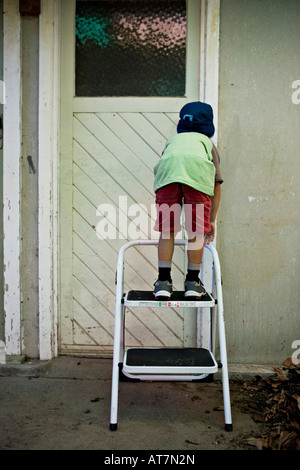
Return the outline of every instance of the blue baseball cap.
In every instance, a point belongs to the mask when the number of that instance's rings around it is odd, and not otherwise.
[[[180,119],[177,128],[177,133],[188,132],[196,132],[204,134],[208,137],[213,137],[215,130],[213,122],[213,111],[212,107],[208,104],[198,101],[185,104],[179,113]]]

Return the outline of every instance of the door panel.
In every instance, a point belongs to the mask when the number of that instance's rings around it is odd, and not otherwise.
[[[75,352],[97,354],[111,353],[113,345],[115,298],[115,273],[119,248],[129,239],[159,237],[153,231],[154,217],[153,168],[159,159],[167,139],[175,134],[179,110],[186,101],[187,97],[121,98],[111,97],[79,98],[75,96],[75,2],[71,0],[62,0],[62,92],[61,213],[61,294],[60,351],[66,353]],[[186,320],[184,309],[142,309],[126,310],[126,328],[125,337],[127,346],[166,346],[181,347],[185,341],[184,333]],[[152,290],[157,276],[157,248],[149,246],[131,249],[126,259],[125,288]],[[184,280],[184,251],[177,246],[173,262],[172,275],[175,288],[182,289]]]

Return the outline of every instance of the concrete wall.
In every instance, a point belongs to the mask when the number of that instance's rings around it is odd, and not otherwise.
[[[300,171],[300,104],[296,104],[300,96],[292,86],[295,81],[300,79],[300,0],[222,0],[221,4],[220,63],[219,146],[223,176],[225,180],[218,222],[218,248],[222,266],[227,338],[229,363],[280,363],[294,352],[293,342],[300,339],[299,317],[300,297],[299,287],[300,269],[299,211],[300,203],[299,179]]]
[[[38,190],[38,153],[39,149],[38,140],[39,72],[39,16],[21,16],[22,32],[22,47],[21,51],[22,57],[22,151],[21,168],[22,188],[21,209],[22,225],[21,223],[22,241],[21,272],[22,296],[21,312],[22,318],[22,327],[21,331],[22,343],[22,352],[30,357],[39,357],[39,312],[38,289]]]

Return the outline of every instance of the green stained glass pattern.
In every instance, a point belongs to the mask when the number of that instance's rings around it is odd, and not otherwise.
[[[186,28],[186,0],[110,0],[108,1],[77,1],[76,6],[76,96],[185,96]]]

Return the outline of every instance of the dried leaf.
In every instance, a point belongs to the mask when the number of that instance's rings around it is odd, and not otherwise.
[[[293,358],[287,358],[283,363],[284,367],[288,369],[297,369],[297,373],[300,369],[300,363],[296,364],[292,359]]]
[[[222,404],[221,406],[217,406],[212,409],[215,411],[224,411],[224,407]]]
[[[256,447],[257,445],[257,438],[253,437],[252,437],[245,439],[243,442],[248,445],[251,446],[252,446]]]
[[[295,367],[291,358],[288,358],[284,360],[283,365],[285,368],[290,369],[295,368]]]
[[[300,411],[300,395],[292,395],[292,396],[297,402],[298,408]]]
[[[274,368],[274,376],[263,378],[259,376],[255,376],[250,382],[244,383],[243,389],[248,396],[248,403],[245,401],[245,405],[246,412],[251,413],[253,420],[257,422],[264,422],[269,427],[269,431],[264,433],[260,438],[256,440],[256,448],[262,450],[300,450],[300,384],[299,380],[300,366],[292,362],[291,358],[284,360],[284,368],[289,370],[285,372],[279,367]]]

